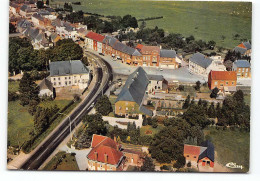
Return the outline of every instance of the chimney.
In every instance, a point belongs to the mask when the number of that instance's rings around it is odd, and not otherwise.
[[[98,154],[95,150],[94,155],[94,159],[97,160],[98,158]]]
[[[104,162],[107,163],[108,161],[108,156],[105,152],[104,157]]]

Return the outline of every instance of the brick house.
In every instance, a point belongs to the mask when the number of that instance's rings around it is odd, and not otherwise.
[[[91,150],[87,156],[87,160],[88,170],[103,171],[122,171],[124,166],[125,158],[124,154],[120,151],[121,145],[116,142],[110,138],[108,137],[94,134],[92,138],[91,146]]]
[[[184,150],[183,154],[186,160],[186,164],[191,163],[192,168],[193,167],[197,167],[200,171],[201,170],[207,171],[204,169],[208,169],[211,172],[214,167],[214,146],[211,142],[207,140],[208,141],[203,142],[201,146],[196,146],[192,145],[184,144]]]
[[[136,151],[137,150],[127,149],[122,148],[122,151],[126,159],[125,160],[125,164],[136,166],[140,166],[138,167],[142,166],[143,160],[143,156],[142,152]]]
[[[176,60],[177,55],[175,51],[176,50],[171,50],[161,49],[160,52],[160,60],[159,64],[161,68],[168,68],[175,69],[179,68],[179,64]]]
[[[242,43],[235,47],[234,50],[235,52],[239,52],[241,55],[246,56],[251,56],[251,46],[250,42],[242,42]]]
[[[156,46],[148,46],[142,45],[144,46],[137,45],[137,47],[140,51],[140,52],[142,55],[142,65],[145,66],[159,66],[160,60],[160,47]]]
[[[222,92],[235,92],[236,90],[237,79],[237,75],[235,71],[211,71],[208,76],[208,85],[211,90],[215,88],[216,87]]]
[[[115,57],[115,55],[113,53],[113,47],[118,41],[117,39],[111,36],[105,36],[105,38],[103,40],[103,47],[102,49],[104,54],[109,55],[113,57]]]
[[[96,51],[100,53],[102,53],[103,41],[105,37],[101,35],[94,32],[88,32],[86,36],[85,45],[86,43],[87,48],[89,48]]]
[[[247,78],[251,77],[251,70],[250,66],[251,67],[249,62],[246,60],[235,60],[237,61],[233,62],[232,71],[235,71],[237,73],[237,77],[240,78]]]
[[[198,52],[194,54],[190,57],[189,62],[189,71],[197,74],[204,75],[208,75],[209,71],[209,68],[212,63],[213,60],[211,58],[207,57],[204,55]]]

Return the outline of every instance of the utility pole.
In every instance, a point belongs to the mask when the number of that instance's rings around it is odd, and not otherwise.
[[[70,124],[69,123],[70,129],[70,138],[72,142],[72,137],[71,130],[72,132],[71,125],[71,120],[69,115],[62,113],[57,113],[63,115],[68,116]]]

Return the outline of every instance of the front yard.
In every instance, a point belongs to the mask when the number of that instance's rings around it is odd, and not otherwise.
[[[60,152],[56,154],[51,160],[43,169],[44,170],[61,170],[74,171],[78,171],[79,169],[79,168],[76,161],[75,155],[68,153],[64,152]]]
[[[150,135],[148,136],[153,136],[159,132],[159,131],[163,129],[164,125],[160,124],[158,124],[157,128],[153,128],[153,127],[149,125],[143,126],[140,128],[140,132],[141,136]]]

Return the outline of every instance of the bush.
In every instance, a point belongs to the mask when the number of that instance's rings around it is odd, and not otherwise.
[[[165,165],[164,165],[159,168],[162,170],[170,170],[169,166]]]

